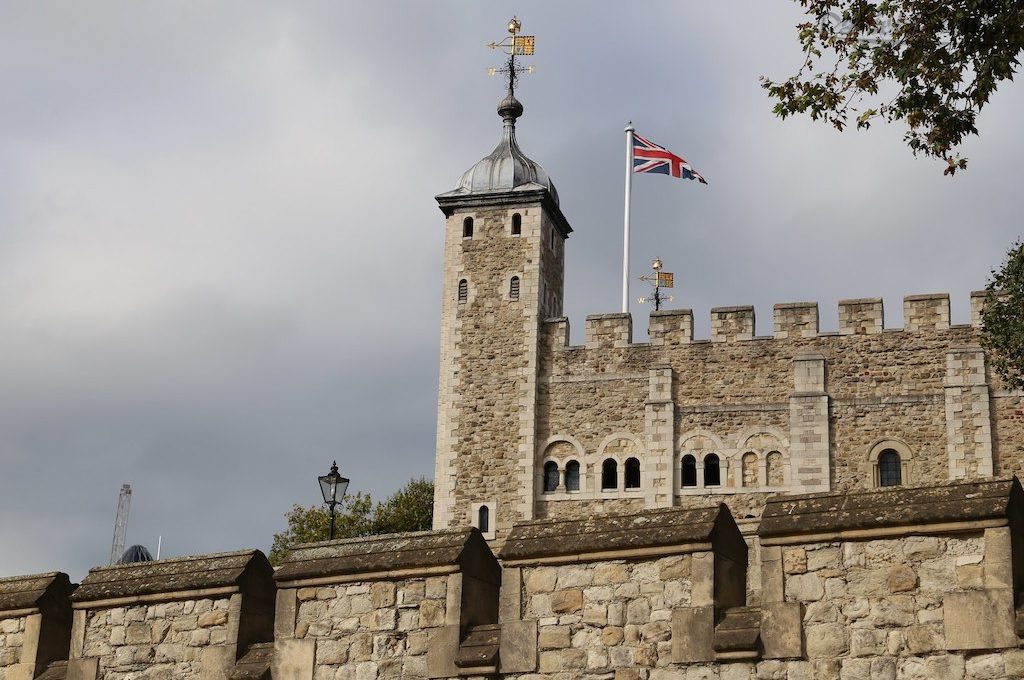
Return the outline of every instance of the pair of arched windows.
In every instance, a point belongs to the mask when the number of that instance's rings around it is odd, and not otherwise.
[[[607,458],[602,465],[602,490],[615,490],[619,488],[618,479],[618,462],[612,458]],[[641,473],[639,459],[632,457],[625,460],[625,489],[636,489],[641,487]]]
[[[561,479],[561,472],[556,461],[548,461],[544,467],[544,490],[547,494],[558,490]],[[564,474],[565,488],[568,491],[580,491],[580,462],[571,459],[565,466]]]
[[[520,279],[517,275],[510,278],[509,289],[509,299],[513,301],[518,301],[520,297]],[[458,284],[458,290],[457,294],[459,303],[466,303],[468,300],[468,279],[461,279]]]
[[[474,219],[468,216],[463,219],[463,227],[462,234],[463,238],[472,238],[474,234]],[[520,213],[516,213],[512,215],[511,229],[511,233],[513,236],[517,236],[521,235],[522,227],[522,219]]]
[[[721,486],[721,461],[718,455],[714,453],[709,453],[704,458],[703,482],[705,487]],[[696,487],[698,478],[697,463],[695,456],[688,454],[682,457],[681,466],[681,486],[686,487]]]

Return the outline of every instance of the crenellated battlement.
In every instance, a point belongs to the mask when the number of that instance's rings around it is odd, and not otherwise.
[[[885,332],[899,332],[916,333],[945,331],[951,329],[950,298],[948,293],[906,295],[903,300],[903,328],[886,328],[883,298],[842,299],[838,304],[838,331],[824,332],[820,330],[818,302],[789,302],[775,304],[773,308],[773,335],[759,336],[755,334],[755,308],[751,305],[716,307],[710,310],[710,340],[695,340],[692,309],[661,310],[649,313],[649,343],[634,343],[632,336],[632,315],[627,313],[587,315],[586,319],[584,347],[588,349],[624,348],[639,344],[661,347],[669,347],[703,342],[728,343],[755,340],[803,340],[826,336],[875,335]],[[544,345],[551,349],[569,347],[569,320],[565,316],[544,321]],[[971,319],[969,326],[977,328],[981,327],[981,312],[987,294],[983,291],[974,291],[970,297]]]

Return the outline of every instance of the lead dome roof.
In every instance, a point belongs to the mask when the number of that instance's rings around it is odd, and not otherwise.
[[[558,194],[553,182],[542,166],[525,155],[517,144],[515,133],[515,121],[523,114],[523,105],[510,93],[498,106],[498,112],[504,121],[502,139],[491,153],[463,173],[450,195],[467,194],[485,194],[544,188],[548,191],[553,201],[558,205]]]

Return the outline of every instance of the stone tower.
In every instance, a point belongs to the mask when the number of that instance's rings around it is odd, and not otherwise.
[[[488,538],[502,539],[514,522],[531,519],[534,513],[537,381],[540,328],[545,319],[561,315],[564,277],[564,246],[571,229],[559,207],[557,191],[544,169],[523,154],[516,142],[515,126],[524,109],[511,93],[497,107],[503,123],[502,138],[495,150],[463,174],[455,189],[435,197],[446,218],[434,515],[434,528],[471,524],[480,527]]]

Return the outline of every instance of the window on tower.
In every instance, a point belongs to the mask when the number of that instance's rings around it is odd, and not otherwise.
[[[474,222],[473,217],[466,217],[463,222],[463,238],[473,238]]]
[[[879,486],[885,487],[902,485],[902,462],[898,453],[892,449],[887,449],[878,456],[878,472]]]
[[[721,480],[720,459],[716,454],[712,453],[706,456],[704,460],[704,487],[721,486]]]
[[[463,303],[467,302],[468,296],[468,281],[465,279],[461,279],[458,284],[458,302]]]
[[[696,460],[693,455],[687,454],[682,458],[681,465],[681,485],[684,487],[697,487],[697,471]]]
[[[512,236],[521,236],[521,231],[522,219],[520,213],[516,213],[512,215],[511,231]]]
[[[617,460],[609,458],[604,461],[602,465],[602,471],[601,484],[602,490],[616,490],[618,486]]]
[[[509,294],[510,299],[514,301],[519,300],[520,294],[520,280],[518,276],[513,276],[510,281]]]
[[[544,492],[548,493],[556,491],[558,489],[559,481],[559,471],[558,464],[554,461],[548,461],[544,466]]]
[[[484,534],[489,533],[490,515],[490,510],[488,506],[482,504],[478,511],[478,524],[477,528]]]
[[[565,483],[567,491],[580,491],[580,463],[574,460],[567,462],[565,470]]]
[[[640,463],[637,458],[628,458],[625,463],[625,489],[639,489],[641,485],[641,472]]]

